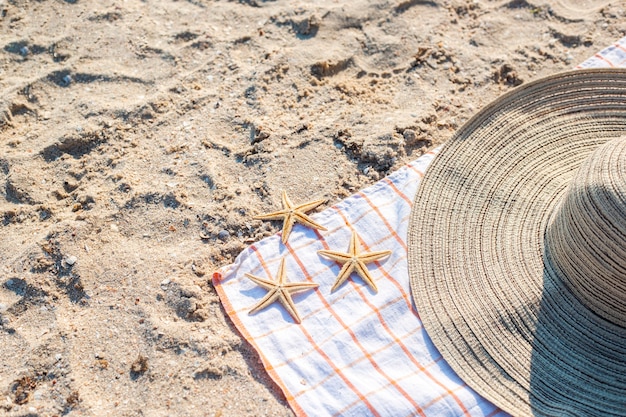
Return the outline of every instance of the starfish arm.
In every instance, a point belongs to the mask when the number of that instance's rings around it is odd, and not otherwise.
[[[308,216],[302,213],[298,212],[294,212],[294,215],[297,221],[308,227],[325,231],[327,230],[326,228],[315,222]]]
[[[352,263],[346,263],[342,268],[339,273],[333,286],[331,289],[331,293],[335,291],[338,287],[342,285],[354,270],[354,264]]]
[[[293,227],[295,220],[294,216],[292,214],[288,214],[284,219],[282,232],[281,233],[281,239],[283,244],[286,244],[289,236]]]
[[[357,233],[353,230],[352,233],[349,246],[348,253],[352,254],[353,256],[357,256],[359,253],[360,242]]]
[[[319,286],[317,283],[305,282],[296,282],[292,283],[287,283],[283,285],[283,288],[290,293],[294,293],[316,288]]]
[[[281,193],[281,196],[283,207],[286,210],[293,209],[294,205],[293,204],[287,195],[286,191],[283,190]]]
[[[355,268],[358,273],[365,282],[369,285],[372,290],[377,293],[378,291],[377,287],[373,279],[368,270],[363,262],[360,261],[356,263]]]
[[[282,219],[287,215],[288,211],[289,210],[282,210],[278,211],[265,214],[257,215],[253,216],[254,219],[263,220],[277,220]]]
[[[264,288],[264,289],[271,290],[277,286],[276,282],[246,273],[245,275],[247,278],[251,280],[258,285]]]
[[[370,252],[362,254],[359,255],[359,260],[363,262],[365,264],[372,262],[376,260],[384,258],[388,256],[393,252],[389,250],[383,250],[385,251],[380,251]]]
[[[248,314],[251,315],[265,308],[274,302],[280,295],[279,289],[274,288],[274,289],[270,291],[256,304],[251,309]]]
[[[319,250],[317,253],[322,256],[329,259],[342,263],[342,264],[347,262],[351,260],[353,255],[346,253],[328,250]]]
[[[285,265],[285,258],[281,258],[281,259],[277,273],[277,281],[278,285],[282,286],[286,282]]]
[[[282,290],[278,290],[278,298],[281,303],[284,307],[289,313],[292,317],[296,323],[301,324],[301,319],[297,311],[294,303],[289,292]]]
[[[302,204],[295,207],[294,210],[302,212],[306,212],[305,213],[314,209],[322,204],[327,200],[323,199],[320,199],[322,200],[317,200],[305,203]]]

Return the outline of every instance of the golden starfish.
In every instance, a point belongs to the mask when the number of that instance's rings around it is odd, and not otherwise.
[[[292,293],[298,292],[318,287],[318,284],[309,282],[298,282],[290,283],[286,282],[285,267],[284,257],[280,263],[278,271],[277,280],[270,280],[251,275],[246,273],[247,277],[258,285],[268,290],[268,292],[248,313],[252,314],[267,307],[277,300],[280,302],[298,324],[301,323],[301,319],[295,307],[295,305],[291,297]]]
[[[352,232],[348,253],[328,250],[319,250],[318,254],[330,259],[337,261],[343,265],[331,290],[333,293],[350,275],[355,270],[370,287],[376,292],[378,292],[377,287],[365,264],[369,263],[388,256],[392,253],[390,250],[379,251],[364,253],[360,253],[360,241],[356,232]]]
[[[285,191],[282,191],[282,202],[283,208],[282,210],[266,214],[254,216],[255,219],[266,220],[284,219],[283,223],[282,238],[281,237],[283,244],[286,244],[289,235],[295,222],[298,222],[308,227],[325,231],[327,229],[315,222],[308,216],[305,213],[317,207],[326,201],[324,200],[318,200],[302,204],[295,206],[288,197]]]

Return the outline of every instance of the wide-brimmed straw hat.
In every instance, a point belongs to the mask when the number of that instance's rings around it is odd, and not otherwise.
[[[413,298],[427,332],[447,362],[469,386],[496,405],[515,416],[607,416],[626,415],[626,69],[577,70],[545,78],[514,89],[480,111],[455,134],[428,168],[415,197],[409,228],[409,269]]]

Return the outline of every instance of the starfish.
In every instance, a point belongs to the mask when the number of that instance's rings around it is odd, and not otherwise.
[[[280,263],[278,271],[277,280],[270,280],[251,275],[246,273],[247,277],[258,285],[268,290],[268,292],[248,313],[253,314],[267,307],[277,300],[280,302],[298,324],[302,322],[290,294],[318,287],[318,284],[309,282],[294,282],[292,283],[286,282],[285,267],[284,257]]]
[[[376,285],[366,266],[366,264],[388,256],[393,252],[389,250],[361,253],[360,250],[360,241],[356,231],[352,232],[348,253],[328,250],[319,250],[318,254],[343,264],[341,269],[331,290],[332,294],[350,275],[355,270],[368,285],[376,292],[379,292]]]
[[[282,202],[283,208],[282,210],[266,214],[254,216],[255,219],[266,220],[284,219],[283,222],[282,240],[283,244],[286,244],[289,235],[295,222],[298,222],[308,227],[325,231],[327,229],[315,222],[308,216],[305,213],[317,207],[326,201],[324,200],[318,200],[302,204],[295,206],[288,197],[285,191],[282,191]]]

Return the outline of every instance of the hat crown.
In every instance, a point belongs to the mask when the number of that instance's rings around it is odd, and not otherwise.
[[[545,244],[547,258],[546,267],[553,268],[555,272],[586,306],[600,316],[626,329],[626,136],[609,141],[595,150],[580,167],[576,175],[568,186],[563,199],[554,212],[547,227]]]

